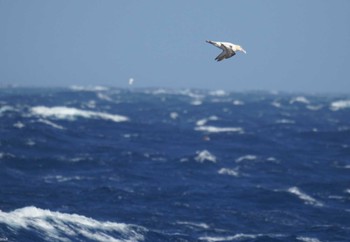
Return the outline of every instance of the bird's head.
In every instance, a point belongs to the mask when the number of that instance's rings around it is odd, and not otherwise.
[[[246,52],[242,47],[238,45],[237,48],[238,50],[244,52],[246,55]]]

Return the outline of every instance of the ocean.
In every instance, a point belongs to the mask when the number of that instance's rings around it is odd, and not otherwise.
[[[242,241],[303,241],[307,242],[350,241],[350,94],[313,94],[270,92],[236,92],[187,89],[119,88],[73,86],[68,88],[0,88],[0,241]]]

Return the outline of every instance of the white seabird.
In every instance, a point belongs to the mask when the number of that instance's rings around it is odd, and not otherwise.
[[[241,51],[245,53],[246,55],[246,51],[239,45],[237,45],[227,42],[220,42],[208,40],[205,41],[223,50],[215,59],[215,60],[220,61],[224,60],[222,59],[227,59],[235,55],[237,51]]]

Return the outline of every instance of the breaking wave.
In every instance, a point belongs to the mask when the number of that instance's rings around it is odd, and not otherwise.
[[[106,221],[98,221],[81,215],[55,212],[30,206],[32,207],[26,207],[9,212],[4,212],[0,210],[0,223],[15,231],[25,230],[30,231],[35,229],[42,239],[50,241],[71,241],[80,238],[81,240],[104,241],[108,241],[112,242],[117,241],[140,241],[144,239],[143,233],[147,231],[145,228],[138,226]]]
[[[128,121],[128,117],[123,116],[119,115],[114,115],[106,113],[89,111],[77,109],[75,108],[66,107],[62,106],[54,107],[36,106],[38,107],[33,107],[31,110],[32,114],[37,115],[43,117],[52,117],[58,119],[62,119],[73,120],[78,117],[85,118],[98,118],[106,120],[110,120],[115,122],[119,122]]]

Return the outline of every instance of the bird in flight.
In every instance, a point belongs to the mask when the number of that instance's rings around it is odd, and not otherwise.
[[[223,50],[215,59],[215,60],[220,61],[224,60],[222,59],[227,59],[235,55],[237,51],[241,51],[245,53],[246,55],[246,51],[239,45],[237,45],[227,42],[220,42],[208,40],[205,41]]]

